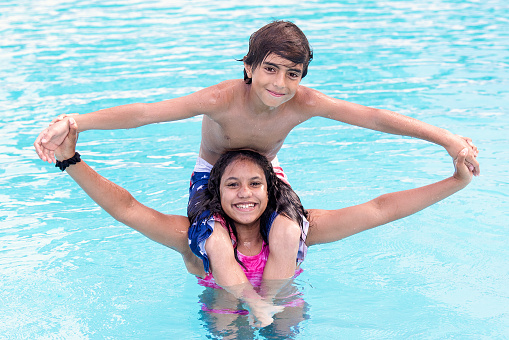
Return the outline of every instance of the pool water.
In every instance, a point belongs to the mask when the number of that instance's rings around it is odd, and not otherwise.
[[[242,64],[235,60],[245,56],[249,34],[273,19],[293,20],[307,34],[316,56],[303,83],[332,96],[360,104],[393,110],[472,138],[480,149],[481,176],[463,191],[418,214],[332,244],[311,247],[296,285],[307,304],[299,320],[285,329],[269,328],[261,331],[238,325],[237,338],[284,338],[307,339],[333,338],[500,339],[509,337],[509,167],[508,163],[509,51],[509,4],[504,0],[468,1],[371,1],[282,1],[270,6],[261,1],[75,1],[54,0],[44,2],[3,0],[0,7],[0,339],[200,339],[216,337],[211,322],[199,307],[204,289],[187,273],[178,254],[147,239],[112,219],[92,202],[67,175],[38,159],[32,145],[39,132],[59,113],[84,113],[122,104],[158,101],[184,95],[221,81],[242,76]],[[278,156],[292,184],[307,208],[338,208],[360,203],[387,192],[412,188],[447,177],[453,172],[452,161],[442,147],[418,140],[375,132],[323,119],[312,119],[293,130]],[[78,148],[85,160],[106,177],[128,189],[142,203],[166,213],[185,214],[188,181],[199,149],[201,118],[124,130],[82,132]]]

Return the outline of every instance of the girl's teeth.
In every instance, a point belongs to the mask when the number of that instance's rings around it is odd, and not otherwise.
[[[252,207],[254,207],[254,204],[237,204],[236,206],[241,209],[246,209]]]

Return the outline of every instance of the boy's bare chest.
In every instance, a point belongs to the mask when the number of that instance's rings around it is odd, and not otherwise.
[[[202,142],[207,149],[216,152],[221,153],[227,150],[236,149],[251,149],[259,152],[269,157],[274,156],[281,147],[287,135],[296,124],[284,119],[284,117],[266,118],[250,117],[246,115],[236,115],[218,121],[214,121],[209,119],[204,119],[203,124]]]
[[[219,125],[225,138],[240,142],[253,141],[269,143],[273,143],[282,139],[285,139],[288,134],[296,124],[292,122],[291,116],[287,114],[283,114],[260,116],[245,115],[237,115],[225,120],[217,122]]]

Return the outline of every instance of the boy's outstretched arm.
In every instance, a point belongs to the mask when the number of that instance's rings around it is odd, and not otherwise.
[[[128,104],[79,115],[72,115],[79,127],[79,132],[95,129],[103,130],[135,128],[141,126],[154,123],[179,120],[207,113],[212,110],[217,102],[217,88],[213,86],[185,96],[155,103],[142,103]],[[67,119],[69,115],[60,115],[58,118],[53,120],[48,127],[41,132],[34,143],[34,146],[39,157],[44,161],[51,162],[55,162],[54,151],[62,142],[67,135],[69,131]]]
[[[472,173],[465,164],[465,159],[469,149],[465,148],[460,152],[455,160],[455,173],[450,177],[441,181],[425,186],[413,189],[385,194],[363,204],[336,210],[309,209],[310,230],[306,242],[309,246],[315,244],[333,242],[371,228],[388,223],[392,221],[406,217],[432,205],[466,187],[472,179]]]
[[[378,109],[374,117],[375,130],[393,134],[409,136],[429,141],[444,147],[452,158],[455,158],[462,149],[467,148],[466,163],[472,171],[474,176],[478,176],[480,172],[479,164],[476,158],[478,154],[478,150],[470,138],[454,134],[444,129],[423,122],[416,119],[387,110]]]
[[[425,140],[443,146],[451,157],[455,158],[461,150],[468,147],[468,153],[466,157],[466,163],[477,177],[480,173],[479,164],[476,159],[478,152],[477,147],[473,144],[471,139],[454,134],[446,130],[423,122],[416,119],[387,110],[372,108],[330,97],[324,94],[314,90],[307,89],[309,92],[308,97],[313,98],[311,106],[309,110],[314,115],[332,119],[346,123],[374,130],[392,134],[408,136]]]

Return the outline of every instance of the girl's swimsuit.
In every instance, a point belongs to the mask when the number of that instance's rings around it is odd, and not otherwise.
[[[263,273],[269,254],[269,246],[263,241],[261,250],[257,255],[249,256],[243,254],[237,251],[238,259],[245,265],[242,268],[252,286],[259,287],[261,283]],[[206,304],[202,302],[202,310],[204,311],[222,314],[234,314],[245,315],[249,314],[248,310],[242,309],[218,309],[208,308]],[[280,299],[290,299],[283,305],[286,307],[295,307],[304,305],[304,300],[299,297],[301,293],[297,293],[291,296],[287,296]],[[223,289],[218,285],[216,284],[211,273],[207,273],[206,277],[204,278],[197,277],[200,285],[216,289]],[[219,216],[215,216],[215,220],[221,223],[224,228],[227,228],[223,219]],[[298,266],[294,274],[294,278],[304,271]],[[231,235],[233,245],[236,241],[233,234]]]
[[[237,252],[238,259],[243,263],[242,268],[252,286],[256,287],[260,286],[264,269],[269,255],[269,247],[263,240],[261,251],[257,255],[249,256],[245,255],[238,251]],[[203,286],[217,289],[221,289],[221,287],[215,283],[214,279],[211,273],[207,273],[205,278],[198,278],[198,283]],[[227,229],[225,222],[221,216],[214,216],[215,220],[221,223],[224,228]],[[302,271],[298,265],[294,277],[298,276]],[[234,235],[230,234],[233,246],[235,246],[236,241]]]

